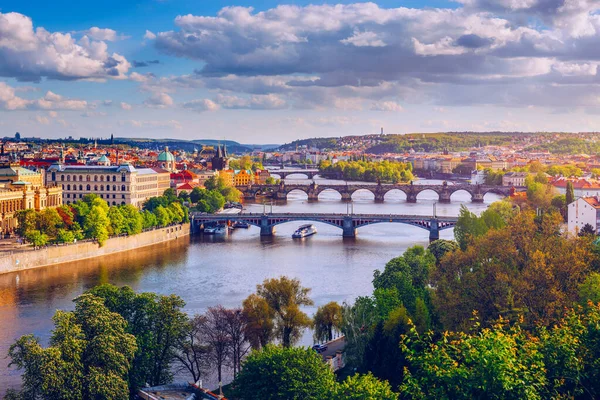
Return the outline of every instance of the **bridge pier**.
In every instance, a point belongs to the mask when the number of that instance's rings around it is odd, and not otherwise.
[[[287,200],[287,193],[283,191],[277,191],[275,194],[275,199],[280,200]]]
[[[416,203],[417,201],[417,194],[413,193],[407,193],[406,196],[407,196],[406,201],[408,203]]]
[[[471,201],[474,203],[483,203],[484,201],[484,195],[480,193],[476,193],[472,195]]]
[[[343,233],[343,237],[350,237],[352,238],[356,236],[356,228],[354,227],[353,218],[349,216],[345,216],[343,219],[343,227],[342,225]]]
[[[430,231],[429,237],[429,241],[430,243],[440,238],[439,233],[439,224],[437,219],[434,218],[430,220],[430,227],[429,231]]]
[[[346,192],[341,192],[341,200],[344,201],[348,202],[352,200],[352,195],[350,193]]]
[[[261,217],[260,236],[273,236],[273,235],[275,231],[275,227],[270,225],[269,222],[268,216],[264,215]]]
[[[384,201],[384,197],[385,195],[381,193],[375,193],[375,199],[374,199],[376,203],[383,203]]]
[[[316,191],[310,190],[308,193],[308,200],[311,201],[318,201],[318,193]]]
[[[437,200],[441,203],[451,203],[450,196],[451,198],[451,193],[447,192],[441,192],[439,195],[439,200]]]

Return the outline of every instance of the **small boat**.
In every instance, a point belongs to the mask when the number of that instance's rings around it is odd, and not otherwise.
[[[249,225],[247,222],[241,221],[237,221],[235,222],[234,222],[232,227],[235,229],[241,228],[246,229],[250,228],[249,227]]]
[[[293,233],[292,238],[302,238],[307,237],[313,235],[317,233],[317,230],[315,226],[311,224],[307,224],[301,226]]]
[[[217,226],[215,225],[208,225],[206,226],[205,226],[203,231],[205,235],[206,234],[215,234],[216,232]]]
[[[214,234],[222,235],[227,233],[228,229],[228,227],[224,225],[218,225],[215,229]]]

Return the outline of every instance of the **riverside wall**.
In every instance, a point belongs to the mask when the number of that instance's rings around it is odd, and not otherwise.
[[[36,250],[28,249],[0,255],[0,274],[82,260],[99,257],[153,245],[159,243],[182,238],[187,239],[190,233],[190,224],[180,224],[143,232],[137,235],[109,238],[101,248],[97,243],[89,241],[66,245],[50,246]]]

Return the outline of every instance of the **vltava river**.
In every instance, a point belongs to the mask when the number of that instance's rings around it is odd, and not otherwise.
[[[376,224],[359,229],[356,239],[342,239],[340,229],[315,222],[319,234],[302,240],[291,240],[291,235],[300,223],[277,225],[275,237],[266,239],[260,237],[258,228],[236,230],[226,237],[193,237],[102,258],[7,274],[0,275],[0,398],[7,388],[18,387],[20,380],[19,373],[7,367],[8,361],[5,357],[11,343],[22,334],[33,333],[46,344],[53,326],[51,319],[56,309],[73,309],[72,299],[86,290],[102,283],[131,286],[137,291],[151,291],[163,294],[175,293],[187,301],[186,311],[191,314],[204,312],[207,307],[221,304],[227,307],[237,307],[266,278],[284,275],[300,279],[303,285],[312,289],[311,296],[316,305],[305,310],[312,316],[317,307],[331,301],[350,302],[358,296],[372,293],[372,277],[374,269],[382,269],[388,260],[402,254],[405,249],[416,244],[428,245],[428,231],[402,224]],[[353,199],[354,213],[367,213],[431,215],[436,197],[435,193],[421,193],[416,204],[407,204],[402,193],[389,193],[384,203],[375,204],[369,192],[356,192]],[[350,206],[340,201],[339,193],[323,192],[319,202],[308,202],[305,194],[292,192],[287,202],[266,206],[267,211],[280,212],[325,212],[346,213]],[[478,214],[499,197],[493,194],[486,195],[484,204],[472,204],[466,191],[454,194],[451,204],[437,204],[437,215],[456,216],[462,203]],[[265,207],[261,204],[247,204],[247,212],[262,212]],[[311,336],[308,331],[302,340],[303,344],[311,344]],[[446,230],[441,233],[442,238],[452,238],[452,230]]]

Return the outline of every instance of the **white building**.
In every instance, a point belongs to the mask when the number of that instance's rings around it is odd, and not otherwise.
[[[502,186],[519,187],[525,187],[525,181],[529,174],[530,173],[524,172],[509,172],[504,174],[502,178]]]
[[[46,172],[46,182],[50,185],[58,185],[62,187],[62,199],[64,204],[69,204],[81,199],[87,194],[96,194],[107,201],[109,205],[117,205],[132,204],[137,207],[141,207],[145,201],[151,197],[161,196],[170,185],[170,172],[159,168],[136,168],[129,164],[124,164],[117,166],[102,166],[53,164]]]
[[[600,225],[600,202],[597,197],[581,197],[568,205],[568,231],[575,234],[583,228],[587,224],[591,225],[597,232]]]

